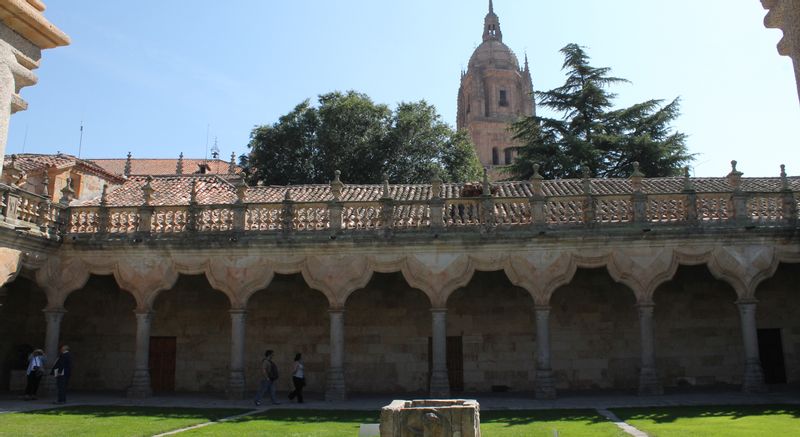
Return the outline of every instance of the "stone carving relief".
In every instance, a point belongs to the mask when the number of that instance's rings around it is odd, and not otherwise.
[[[322,292],[328,299],[331,308],[343,308],[346,300],[351,293],[358,289],[366,286],[372,276],[369,260],[366,256],[351,256],[331,255],[329,256],[308,256],[302,269],[302,275],[309,286]]]
[[[62,309],[67,297],[74,291],[84,287],[89,278],[89,271],[83,261],[76,257],[50,257],[39,269],[36,273],[35,277],[38,285],[45,290],[48,302],[48,309]]]
[[[21,253],[20,251],[8,248],[0,248],[0,287],[1,287],[15,279],[21,267]]]
[[[254,256],[235,257],[231,256],[210,257],[206,265],[205,274],[211,286],[227,295],[231,302],[231,309],[245,309],[249,299],[256,291],[266,288],[274,277],[274,272],[270,261],[264,257]]]
[[[638,303],[643,304],[652,303],[653,294],[658,286],[670,280],[674,275],[679,265],[673,250],[669,248],[626,248],[611,252],[607,268],[611,277],[616,281],[626,285],[635,293]]]
[[[774,247],[757,245],[759,246],[730,246],[718,247],[713,251],[708,263],[708,268],[715,277],[729,283],[735,290],[740,300],[754,299],[756,288],[760,282],[772,276],[777,269],[779,261],[776,256]]]
[[[409,285],[422,291],[428,296],[433,308],[442,308],[446,306],[447,299],[455,290],[468,284],[474,272],[473,264],[470,255],[454,253],[440,253],[408,254],[401,268],[402,273]]]
[[[506,275],[513,284],[523,288],[530,293],[536,305],[549,305],[549,300],[553,293],[558,287],[568,284],[572,279],[577,269],[577,265],[571,253],[567,252],[541,251],[533,253],[511,256],[505,270]]]
[[[172,288],[178,278],[178,274],[171,259],[163,256],[155,256],[151,257],[126,257],[117,261],[113,273],[120,288],[129,292],[133,295],[137,303],[137,311],[144,312],[151,310],[154,301],[160,291]]]

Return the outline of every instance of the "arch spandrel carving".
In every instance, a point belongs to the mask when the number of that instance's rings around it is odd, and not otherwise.
[[[120,288],[131,293],[137,301],[137,311],[148,311],[152,309],[153,303],[159,292],[173,287],[178,278],[178,273],[174,266],[171,257],[128,257],[118,261],[113,272],[115,278]]]
[[[409,285],[422,291],[428,296],[434,308],[441,308],[446,306],[447,299],[455,290],[468,284],[474,273],[473,263],[469,255],[452,253],[425,253],[423,254],[411,254],[407,255],[401,271]]]
[[[211,257],[205,265],[205,274],[212,287],[226,294],[230,300],[232,309],[245,309],[249,299],[256,291],[266,288],[274,277],[274,272],[270,261],[264,257],[256,256],[245,256],[241,257],[229,256]]]
[[[308,256],[302,269],[302,274],[305,280],[310,287],[320,291],[328,298],[331,308],[343,308],[347,299],[352,292],[367,285],[372,276],[372,270],[368,257],[364,256],[337,256]]]
[[[772,276],[777,269],[779,262],[774,246],[728,246],[714,248],[708,263],[708,267],[713,276],[729,283],[735,290],[739,299],[743,300],[754,299],[757,286],[764,280]]]
[[[663,283],[668,281],[674,276],[679,264],[674,252],[671,248],[663,248],[643,247],[641,248],[629,248],[619,249],[612,252],[607,267],[609,273],[614,280],[628,286],[634,293],[639,303],[651,303],[656,288]]]
[[[84,262],[78,258],[74,257],[51,257],[37,270],[35,276],[37,284],[44,290],[47,296],[48,304],[48,308],[53,309],[63,308],[66,298],[74,291],[84,287],[88,280],[90,275],[89,270]]]
[[[568,252],[543,251],[523,254],[513,254],[509,256],[505,272],[511,282],[515,285],[526,289],[531,295],[536,305],[549,305],[550,297],[557,288],[570,282],[578,267],[572,254]]]
[[[14,280],[18,274],[22,265],[21,259],[23,255],[21,251],[8,248],[0,248],[0,287]]]

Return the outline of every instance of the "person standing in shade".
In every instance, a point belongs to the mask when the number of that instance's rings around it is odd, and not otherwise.
[[[30,355],[26,372],[27,377],[27,381],[24,400],[35,400],[40,382],[44,374],[45,358],[44,352],[40,349],[36,349]]]
[[[295,355],[293,368],[292,375],[294,390],[289,393],[289,399],[292,400],[296,396],[298,400],[298,403],[303,403],[303,396],[302,391],[305,384],[304,369],[304,365],[302,361],[302,357],[300,353],[298,353]]]
[[[66,403],[66,392],[69,379],[71,375],[72,360],[68,345],[62,345],[60,349],[60,353],[56,362],[51,372],[56,378],[57,392],[57,400],[53,403],[62,404]]]
[[[261,364],[262,380],[254,402],[256,406],[260,406],[264,393],[269,392],[272,404],[277,406],[279,403],[276,398],[276,388],[278,376],[278,368],[272,360],[273,350],[266,350],[264,359],[263,359]]]

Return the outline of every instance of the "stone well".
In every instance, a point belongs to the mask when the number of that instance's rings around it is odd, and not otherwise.
[[[382,408],[380,423],[380,437],[480,437],[480,428],[479,405],[476,400],[458,400],[395,400],[390,404]]]

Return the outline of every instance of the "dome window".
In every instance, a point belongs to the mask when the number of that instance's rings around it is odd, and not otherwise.
[[[510,106],[507,98],[507,94],[506,90],[501,89],[499,92],[499,103],[498,101],[499,106],[504,107]]]

